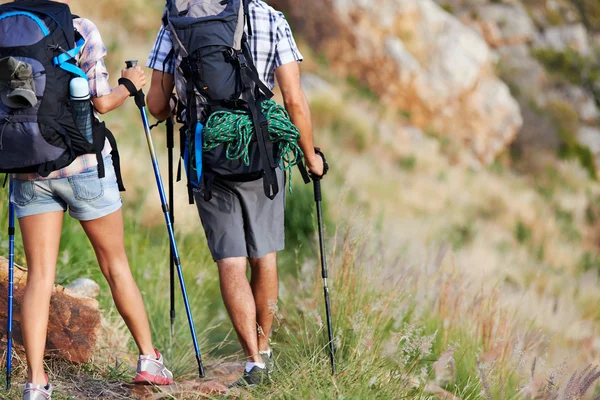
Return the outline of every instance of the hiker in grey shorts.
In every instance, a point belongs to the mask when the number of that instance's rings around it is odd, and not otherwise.
[[[202,184],[194,193],[196,202],[212,255],[218,266],[223,299],[247,359],[245,373],[242,379],[248,384],[260,383],[272,364],[272,353],[268,342],[274,315],[269,305],[278,301],[278,282],[276,253],[284,248],[285,174],[277,168],[277,175],[280,190],[273,201],[265,195],[262,179],[249,182],[235,182],[216,180],[212,187],[212,197],[209,202],[204,200]],[[250,21],[253,33],[248,39],[250,47],[261,81],[272,89],[277,81],[283,95],[285,107],[301,135],[298,143],[304,153],[306,167],[315,176],[323,176],[323,159],[315,154],[313,142],[313,132],[308,102],[301,87],[299,63],[303,60],[284,15],[262,1],[252,0],[249,4]],[[147,97],[149,112],[160,121],[168,118],[173,112],[169,97],[174,88],[175,59],[168,56],[173,47],[172,38],[169,31],[161,28],[147,64],[153,70],[151,86]],[[251,282],[247,280],[246,271],[249,260],[252,276]]]

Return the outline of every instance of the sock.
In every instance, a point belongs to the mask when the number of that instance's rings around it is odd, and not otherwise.
[[[246,362],[245,370],[246,372],[250,372],[255,366],[261,369],[265,369],[266,367],[264,363],[258,363],[250,362]]]
[[[271,350],[270,348],[266,351],[259,351],[259,353],[262,357],[264,355],[268,357],[269,359],[271,356]]]

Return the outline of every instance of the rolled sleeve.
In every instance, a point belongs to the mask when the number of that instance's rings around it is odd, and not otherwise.
[[[282,16],[278,25],[276,37],[277,39],[276,47],[275,64],[275,68],[293,62],[302,62],[303,57],[298,48],[287,20]]]
[[[146,65],[149,68],[163,72],[168,73],[173,75],[175,72],[175,57],[168,57],[173,49],[172,39],[169,31],[161,27],[159,31],[154,45],[152,49]]]
[[[109,81],[109,74],[103,59],[107,56],[107,51],[99,31],[92,21],[85,19],[79,19],[76,24],[77,29],[86,42],[79,55],[78,65],[87,76],[89,81],[90,93],[92,97],[101,97],[110,94],[112,91]]]

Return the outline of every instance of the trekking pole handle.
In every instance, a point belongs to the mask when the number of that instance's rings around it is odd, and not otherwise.
[[[324,153],[317,148],[315,148],[315,153],[323,159],[323,174],[320,176],[316,176],[311,174],[312,181],[313,179],[314,192],[315,202],[322,202],[321,184],[321,180],[327,173],[329,169],[329,166],[326,160]]]
[[[141,109],[146,106],[145,98],[145,94],[144,94],[142,89],[138,90],[129,79],[125,78],[120,78],[118,81],[119,84],[123,84],[128,90],[130,93],[131,97],[134,97],[136,105]],[[125,60],[126,68],[128,69],[132,68],[138,65],[138,60]]]

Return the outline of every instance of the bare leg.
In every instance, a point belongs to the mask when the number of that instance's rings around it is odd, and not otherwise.
[[[248,361],[259,363],[264,362],[259,354],[256,324],[256,308],[255,303],[250,285],[246,276],[246,258],[241,257],[239,258],[230,258],[217,261],[219,271],[221,292],[226,307],[243,349]]]
[[[260,259],[251,259],[250,262],[252,274],[251,277],[251,286],[256,306],[256,318],[258,325],[258,351],[269,351],[269,338],[272,327],[274,315],[271,304],[276,303],[278,296],[278,283],[277,260],[276,253],[271,253]]]
[[[130,269],[124,246],[124,232],[122,211],[119,210],[109,215],[92,221],[81,221],[82,226],[86,233],[94,249],[101,269],[110,287],[117,309],[127,325],[142,355],[153,355],[154,351],[149,324],[142,297]]]
[[[64,212],[60,211],[20,218],[19,222],[28,266],[28,276],[21,309],[21,326],[28,367],[28,382],[40,385],[47,385],[44,369],[43,360],[46,341],[50,301],[53,288]]]

